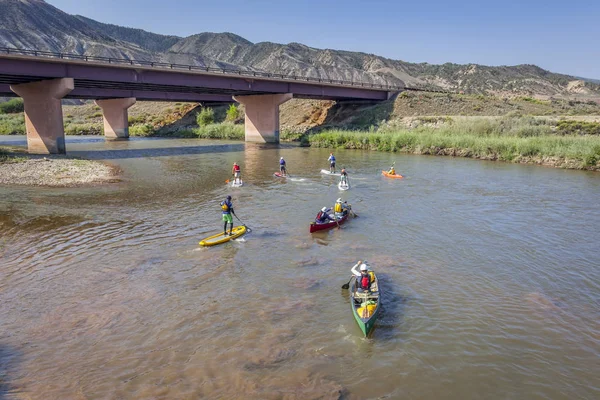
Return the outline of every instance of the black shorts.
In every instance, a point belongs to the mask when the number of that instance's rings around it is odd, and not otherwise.
[[[331,162],[330,164],[330,168],[331,167],[335,168],[335,162]]]

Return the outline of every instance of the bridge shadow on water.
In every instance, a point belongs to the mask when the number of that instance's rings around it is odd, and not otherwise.
[[[244,151],[246,144],[240,144],[212,145],[183,146],[160,147],[152,148],[137,148],[115,149],[85,150],[74,150],[68,151],[68,156],[79,157],[90,159],[102,160],[121,159],[146,158],[151,157],[164,157],[205,154],[217,153],[240,152]]]
[[[18,388],[11,384],[11,374],[15,371],[17,362],[20,358],[20,354],[15,350],[5,345],[0,344],[0,400],[15,399],[19,391]]]

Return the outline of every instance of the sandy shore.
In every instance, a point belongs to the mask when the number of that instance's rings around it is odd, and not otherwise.
[[[52,156],[50,157],[32,158],[26,159],[18,158],[0,163],[0,184],[13,185],[24,185],[58,187],[80,186],[85,185],[117,182],[120,171],[117,167],[101,162]]]

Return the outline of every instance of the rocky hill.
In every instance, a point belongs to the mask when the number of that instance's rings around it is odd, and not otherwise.
[[[488,93],[502,96],[573,97],[581,99],[600,99],[600,85],[593,81],[550,72],[533,65],[491,67],[474,64],[463,65],[453,64],[434,65],[426,63],[413,63],[389,59],[366,53],[314,48],[298,43],[280,44],[267,42],[253,43],[233,33],[201,33],[184,38],[164,35],[98,22],[82,16],[75,16],[65,13],[42,0],[0,0],[0,46],[94,55],[255,70],[325,78],[394,84],[422,88],[432,88],[464,93]]]

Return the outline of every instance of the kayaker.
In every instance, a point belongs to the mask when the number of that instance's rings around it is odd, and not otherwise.
[[[334,208],[335,217],[339,219],[340,218],[344,216],[347,212],[348,208],[347,206],[347,202],[343,202],[341,198],[337,198]]]
[[[395,175],[396,174],[394,166],[392,165],[388,172],[388,174],[393,175]]]
[[[222,219],[224,222],[224,232],[223,236],[227,236],[227,223],[231,224],[230,230],[229,232],[229,236],[232,236],[233,224],[232,214],[235,215],[232,204],[230,195],[228,195],[225,201],[221,202],[222,214]]]
[[[335,173],[335,166],[336,160],[334,155],[332,154],[334,153],[330,153],[328,160],[330,163],[330,171],[331,173]]]
[[[280,164],[280,172],[282,176],[286,176],[286,163],[283,157],[280,157],[279,166]]]
[[[369,273],[369,267],[368,262],[358,261],[358,263],[352,267],[351,272],[356,278],[356,285],[357,291],[369,291],[372,283],[370,274]],[[356,269],[360,267],[360,272]]]
[[[234,175],[234,182],[237,184],[241,177],[241,171],[240,166],[236,163],[238,162],[234,162],[232,170],[232,174]]]
[[[344,167],[343,169],[342,167],[341,172],[341,177],[340,182],[347,184],[348,184],[348,175]]]
[[[335,217],[334,219],[327,211],[330,210],[326,207],[323,207],[317,215],[315,219],[316,223],[325,223],[328,221],[335,221]]]

